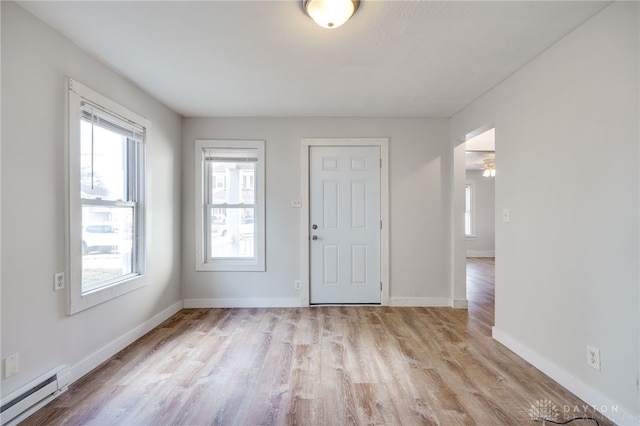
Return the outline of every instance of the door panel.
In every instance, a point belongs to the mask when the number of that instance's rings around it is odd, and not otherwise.
[[[380,303],[380,148],[376,147],[314,146],[310,148],[310,258],[311,304],[336,303]]]
[[[334,230],[339,228],[339,208],[340,202],[339,198],[340,186],[340,182],[336,181],[323,181],[323,197],[322,201],[323,207],[323,226],[326,230],[330,229]]]

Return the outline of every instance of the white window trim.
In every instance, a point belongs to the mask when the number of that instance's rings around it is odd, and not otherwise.
[[[68,208],[66,225],[69,293],[67,313],[71,315],[130,292],[146,285],[146,280],[143,279],[146,272],[146,248],[148,244],[148,234],[145,227],[149,220],[147,206],[149,200],[147,194],[148,171],[145,164],[146,152],[140,165],[143,169],[140,173],[144,181],[140,187],[139,217],[138,226],[140,236],[138,257],[137,274],[123,279],[113,284],[82,295],[82,203],[80,195],[80,106],[82,101],[86,101],[120,117],[133,122],[145,128],[145,140],[149,141],[151,129],[150,121],[70,78],[68,82],[68,136],[66,140],[68,181],[66,185],[69,191],[66,195]],[[146,141],[143,148],[146,151]]]
[[[265,187],[265,141],[253,140],[195,140],[194,168],[195,172],[195,235],[196,271],[265,271],[266,266],[265,257],[265,202],[266,196]],[[204,213],[204,202],[205,180],[203,152],[204,148],[244,148],[257,150],[257,160],[255,178],[256,209],[254,223],[256,227],[255,258],[249,259],[236,258],[232,259],[216,259],[207,261]]]
[[[465,180],[465,189],[468,185],[471,191],[470,222],[471,234],[467,235],[465,231],[466,240],[472,240],[477,237],[476,232],[476,184],[475,180]],[[466,212],[466,195],[465,197],[465,214]]]

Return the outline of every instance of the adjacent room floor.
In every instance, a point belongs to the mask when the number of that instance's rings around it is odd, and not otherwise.
[[[303,308],[242,309],[184,309],[72,386],[69,391],[26,420],[23,425],[59,424],[116,425],[267,425],[276,424],[343,425],[351,424],[404,425],[430,424],[451,425],[534,425],[533,417],[544,415],[556,422],[587,415],[597,419],[600,425],[612,425],[597,412],[582,410],[583,402],[490,337],[493,320],[493,258],[467,259],[469,309],[360,306],[331,306]],[[579,420],[571,425],[596,425],[592,420]]]

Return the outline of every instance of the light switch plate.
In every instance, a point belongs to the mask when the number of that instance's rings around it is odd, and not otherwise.
[[[508,208],[504,208],[502,214],[503,222],[508,223],[510,222],[510,211]]]

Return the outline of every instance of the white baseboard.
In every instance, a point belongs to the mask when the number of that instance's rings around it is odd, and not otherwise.
[[[304,306],[301,298],[222,298],[218,299],[187,299],[183,300],[184,308],[268,308],[291,307],[300,307]]]
[[[453,303],[452,299],[448,298],[422,297],[391,297],[389,300],[389,306],[408,307],[452,307]]]
[[[183,308],[183,302],[179,301],[168,307],[145,322],[117,339],[109,343],[91,355],[71,367],[70,377],[70,384],[79,379],[122,350],[172,316]]]
[[[495,257],[495,250],[467,250],[466,255],[466,257]]]
[[[260,308],[293,307],[305,307],[309,305],[303,303],[302,299],[292,298],[256,298],[252,299],[238,298],[223,298],[219,299],[184,299],[184,309],[195,308]],[[389,306],[408,307],[444,307],[467,308],[468,304],[467,299],[455,300],[448,298],[418,297],[391,297],[389,300]]]
[[[467,309],[468,307],[468,300],[466,299],[453,299],[453,306],[454,308],[463,309]]]
[[[500,330],[494,326],[492,329],[492,337],[561,385],[587,403],[590,409],[595,409],[612,421],[621,426],[626,425],[636,425],[640,424],[640,419],[630,411],[624,408],[581,381],[560,367],[554,364]]]

